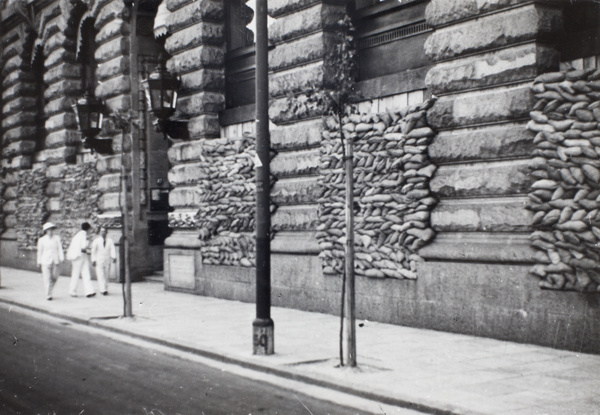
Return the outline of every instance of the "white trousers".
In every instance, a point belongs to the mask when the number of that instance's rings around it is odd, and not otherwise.
[[[95,293],[91,280],[90,267],[90,263],[88,255],[83,255],[78,258],[72,261],[72,269],[69,293],[70,295],[75,296],[77,293],[77,288],[80,275],[84,283],[83,284],[84,292],[86,296]]]
[[[98,282],[100,292],[104,293],[108,291],[108,283],[110,268],[110,262],[96,262],[96,268],[95,266],[97,280]]]
[[[55,284],[59,276],[58,271],[58,264],[49,264],[47,265],[42,265],[41,269],[45,291],[46,297],[49,298],[52,296],[52,291]]]

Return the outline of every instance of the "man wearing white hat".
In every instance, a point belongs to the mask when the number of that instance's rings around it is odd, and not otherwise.
[[[77,297],[77,287],[80,275],[83,281],[85,296],[89,298],[95,296],[96,293],[91,281],[89,251],[89,246],[88,235],[91,230],[91,225],[85,221],[81,226],[81,230],[75,234],[71,241],[70,245],[67,251],[67,259],[71,261],[72,265],[72,269],[69,293],[72,297]]]
[[[50,222],[44,224],[42,229],[44,234],[38,241],[37,248],[37,264],[41,269],[47,300],[52,300],[52,290],[59,276],[58,271],[58,266],[64,259],[64,255],[61,241],[59,236],[54,233],[56,226]]]

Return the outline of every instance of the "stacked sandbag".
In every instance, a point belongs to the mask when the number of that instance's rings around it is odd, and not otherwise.
[[[199,237],[204,243],[201,249],[203,261],[205,264],[255,266],[255,242],[253,233],[255,228],[255,205],[256,207],[254,162],[255,152],[254,140],[251,136],[238,139],[229,139],[205,140],[202,147],[201,172],[197,185],[201,192],[199,208],[194,221],[200,232]]]
[[[542,288],[561,290],[600,291],[600,79],[600,70],[574,70],[565,72],[547,73],[536,78],[531,90],[537,99],[527,128],[537,133],[534,140],[536,147],[531,165],[531,173],[536,180],[531,187],[529,208],[534,212],[531,241],[536,250],[537,263],[530,272],[541,279],[540,284]]]
[[[344,140],[352,140],[354,144],[354,162],[355,238],[355,274],[363,276],[381,278],[416,279],[417,262],[421,260],[417,253],[420,248],[432,241],[435,235],[430,223],[430,213],[436,202],[429,189],[429,182],[436,169],[429,159],[427,151],[435,133],[427,124],[426,111],[434,103],[431,99],[419,105],[406,108],[402,110],[365,115],[351,114],[342,118]],[[322,190],[319,200],[319,223],[316,236],[319,242],[324,274],[343,274],[346,235],[345,224],[345,192],[344,147],[336,118],[328,118],[321,148],[320,183]]]
[[[48,183],[44,169],[36,169],[34,170],[24,170],[17,173],[17,186],[16,193],[17,197],[15,200],[16,207],[15,211],[16,223],[15,227],[18,246],[24,249],[34,249],[37,245],[37,240],[41,235],[41,228],[47,217],[48,213],[46,208],[48,200],[46,193],[46,187]]]

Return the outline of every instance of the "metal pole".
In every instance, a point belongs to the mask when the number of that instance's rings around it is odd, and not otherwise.
[[[124,317],[133,317],[132,308],[131,281],[130,268],[130,250],[128,234],[129,230],[127,191],[127,174],[125,162],[124,152],[122,148],[121,153],[121,184],[122,188],[121,203],[122,225],[123,260],[124,264],[125,298],[125,304]],[[126,134],[123,131],[121,145],[123,149]]]
[[[271,230],[270,215],[270,143],[268,109],[269,94],[268,87],[268,40],[267,17],[267,0],[256,0],[256,81],[255,85],[256,107],[256,196],[257,200],[256,211],[256,317],[253,323],[253,354],[269,355],[274,353],[274,323],[270,316],[271,298],[270,263],[270,234]]]
[[[356,351],[355,309],[355,285],[354,262],[354,214],[353,207],[354,203],[353,192],[353,138],[351,134],[346,140],[346,154],[345,161],[346,183],[346,229],[347,233],[346,238],[345,267],[346,278],[345,301],[346,329],[346,359],[348,366],[353,367],[357,366]],[[340,114],[340,123],[342,118]]]

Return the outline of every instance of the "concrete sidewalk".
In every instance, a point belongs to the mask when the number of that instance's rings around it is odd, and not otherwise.
[[[40,273],[0,267],[1,279],[0,302],[21,306],[78,322],[152,341],[243,367],[348,393],[391,405],[438,414],[567,415],[571,414],[600,415],[600,356],[574,353],[542,347],[364,321],[360,321],[357,330],[358,369],[338,368],[338,347],[339,317],[328,315],[274,307],[271,314],[275,324],[275,354],[270,356],[256,356],[252,354],[252,324],[255,314],[255,305],[167,291],[159,283],[139,282],[132,285],[134,318],[109,318],[123,315],[123,302],[120,284],[111,284],[109,296],[71,298],[68,294],[68,278],[60,278],[54,290],[54,301],[45,301]]]

